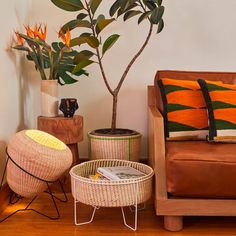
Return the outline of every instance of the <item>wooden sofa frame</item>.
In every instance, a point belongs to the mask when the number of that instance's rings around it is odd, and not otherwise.
[[[164,216],[164,225],[165,229],[172,231],[180,231],[183,227],[183,216],[236,216],[236,200],[228,199],[216,199],[186,198],[182,198],[170,197],[167,192],[166,183],[165,150],[164,127],[163,116],[157,108],[156,103],[156,94],[154,86],[148,86],[148,128],[149,136],[149,160],[150,164],[155,171],[155,205],[156,215]]]

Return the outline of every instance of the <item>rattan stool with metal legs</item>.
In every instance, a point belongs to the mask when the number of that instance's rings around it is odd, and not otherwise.
[[[90,223],[93,221],[96,211],[101,207],[121,207],[122,217],[123,215],[123,221],[126,226],[132,230],[136,231],[138,222],[138,204],[144,203],[151,197],[152,191],[152,178],[154,174],[152,168],[146,165],[140,163],[128,161],[120,160],[115,160],[113,159],[107,160],[97,160],[85,162],[81,164],[74,166],[70,171],[72,187],[72,194],[74,198],[74,219],[75,225],[79,225],[78,226]],[[129,166],[134,168],[146,174],[141,177],[133,179],[117,180],[93,180],[88,178],[89,175],[95,174],[98,167],[104,167],[107,166]],[[93,207],[93,211],[89,220],[84,222],[78,222],[77,217],[77,203],[80,202]],[[134,206],[134,226],[127,225],[124,208],[128,206]]]
[[[1,182],[1,188],[5,174],[7,174],[7,182],[12,191],[19,196],[32,199],[26,207],[26,208],[17,210],[4,219],[0,221],[1,222],[18,212],[21,211],[31,210],[36,212],[51,219],[58,219],[60,215],[56,204],[55,199],[65,202],[67,198],[59,178],[65,171],[69,169],[72,163],[72,154],[70,150],[63,142],[51,135],[41,131],[35,130],[24,130],[17,133],[10,139],[7,149],[7,154],[8,156],[5,168]],[[51,217],[29,207],[39,194],[44,192],[48,193],[51,197],[57,213],[57,217]],[[64,194],[65,200],[57,198],[52,192],[50,186],[53,182],[59,182],[59,183]]]

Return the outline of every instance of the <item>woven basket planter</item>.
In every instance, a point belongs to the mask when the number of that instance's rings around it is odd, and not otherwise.
[[[95,134],[92,132],[88,133],[89,143],[90,147],[90,151],[89,149],[91,159],[116,159],[134,161],[139,161],[140,157],[141,147],[141,139],[142,135],[134,130],[134,134],[130,135],[99,135],[95,133]]]
[[[9,142],[7,150],[10,159],[7,166],[7,181],[10,188],[16,193],[24,197],[32,197],[44,191],[47,187],[47,183],[36,178],[38,178],[47,181],[56,181],[65,171],[69,169],[72,163],[72,154],[69,148],[61,141],[53,136],[41,131],[35,130],[25,130],[15,134]]]
[[[75,166],[70,170],[72,194],[75,200],[85,204],[100,207],[117,207],[130,206],[135,204],[136,200],[136,193],[137,195],[137,204],[142,203],[146,201],[151,197],[152,191],[152,178],[154,173],[151,167],[140,163],[128,161],[120,160],[115,160],[97,160],[85,162],[81,164]],[[93,180],[88,178],[89,175],[95,174],[98,167],[104,167],[107,166],[129,166],[141,171],[147,175],[138,178],[126,180]]]

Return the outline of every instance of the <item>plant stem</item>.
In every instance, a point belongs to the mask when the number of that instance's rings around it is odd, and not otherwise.
[[[52,50],[50,49],[48,53],[49,53],[49,57],[50,67],[50,74],[49,77],[50,75],[49,79],[54,79],[53,74],[53,63]]]
[[[102,62],[102,61],[99,50],[100,49],[96,48],[96,54],[98,61],[99,66],[101,71],[102,77],[107,88],[111,95],[114,96],[114,92],[111,88],[108,82],[105,72]],[[93,21],[93,19],[89,5],[87,2],[88,1],[85,1],[87,9],[86,9],[88,13],[90,19],[92,32],[93,32],[93,35],[96,39],[97,37],[97,36],[96,32],[94,28]]]
[[[153,28],[153,24],[150,24],[150,28],[146,39],[144,43],[138,52],[132,59],[126,68],[116,88],[117,92],[118,93],[128,73],[130,69],[136,60],[141,54],[147,45],[150,39],[152,32]]]
[[[112,131],[116,129],[116,125],[117,109],[118,93],[116,93],[113,95],[113,99],[112,114],[112,120],[111,127]]]
[[[47,79],[45,74],[44,67],[44,62],[41,49],[39,45],[36,47],[36,51],[37,50],[39,56],[40,62],[39,64],[40,66],[39,70],[41,75],[42,79],[45,80]]]
[[[117,104],[118,94],[123,83],[130,69],[136,60],[141,54],[147,45],[150,39],[152,32],[153,28],[153,24],[150,24],[150,28],[146,39],[139,51],[136,53],[126,68],[116,88],[113,93],[114,93],[113,98],[113,104],[112,119],[112,123],[111,127],[113,129],[111,130],[116,129],[117,111]]]
[[[63,50],[61,49],[57,60],[55,66],[55,67],[52,74],[53,74],[53,80],[55,78],[56,79],[58,72],[57,73],[59,65],[59,64],[62,58],[63,54]]]

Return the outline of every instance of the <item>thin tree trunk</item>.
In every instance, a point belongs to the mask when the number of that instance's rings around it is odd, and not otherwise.
[[[112,113],[112,118],[111,129],[113,130],[117,128],[116,126],[117,114],[117,107],[118,93],[115,93],[111,96],[113,96]]]
[[[134,63],[141,54],[147,45],[150,39],[152,33],[153,27],[152,23],[151,25],[150,23],[150,28],[146,39],[139,51],[134,56],[126,68],[116,88],[113,92],[112,97],[113,95],[113,102],[112,119],[112,127],[111,125],[112,130],[116,129],[117,111],[117,109],[118,95],[121,87],[130,69]]]

